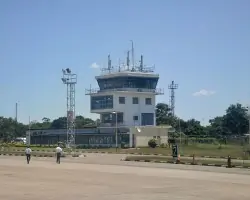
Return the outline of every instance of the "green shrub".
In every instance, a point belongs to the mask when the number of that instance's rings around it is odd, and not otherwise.
[[[148,142],[148,146],[152,148],[155,148],[157,145],[157,143],[155,139],[150,139]]]
[[[167,144],[163,143],[161,143],[160,146],[162,148],[166,148],[167,146]]]

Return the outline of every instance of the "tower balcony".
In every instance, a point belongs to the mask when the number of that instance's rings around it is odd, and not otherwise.
[[[133,92],[150,93],[154,93],[156,95],[164,95],[164,89],[162,88],[151,89],[135,88],[123,88],[107,89],[101,90],[98,88],[94,88],[96,89],[85,89],[85,95],[89,95],[98,94],[109,92]]]

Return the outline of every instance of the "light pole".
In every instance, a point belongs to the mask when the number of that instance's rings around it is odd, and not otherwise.
[[[30,115],[29,117],[29,130],[28,134],[29,132],[28,136],[29,138],[28,145],[31,145],[31,126],[32,126],[34,122],[32,121],[31,120]],[[27,143],[27,139],[26,137],[26,141]]]
[[[117,125],[117,112],[113,111],[115,112],[111,112],[116,115],[116,130],[115,134],[116,140],[116,151],[117,153],[118,145],[118,141],[117,128],[118,130]]]
[[[249,141],[248,141],[250,145],[250,107],[248,105],[247,107],[247,111],[248,109],[247,113],[249,125],[248,130],[248,139]]]

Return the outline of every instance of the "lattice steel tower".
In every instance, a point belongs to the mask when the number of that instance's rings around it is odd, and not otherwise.
[[[64,70],[62,70],[63,74],[63,75],[62,79],[63,83],[67,85],[67,147],[70,148],[74,147],[75,145],[75,86],[77,82],[77,75],[70,72],[72,71],[68,68]]]
[[[178,89],[178,84],[175,84],[173,80],[169,86],[168,84],[168,88],[170,91],[170,105],[172,116],[175,116],[175,90]]]

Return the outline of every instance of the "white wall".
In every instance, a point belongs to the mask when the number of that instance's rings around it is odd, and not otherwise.
[[[114,95],[114,111],[119,112],[123,112],[124,114],[124,123],[129,126],[140,126],[141,118],[141,113],[154,113],[154,119],[155,117],[155,94],[153,93],[130,92],[129,92],[115,92]],[[146,105],[145,102],[145,98],[151,98],[152,100],[152,105]],[[119,97],[125,97],[125,104],[119,104]],[[133,97],[138,97],[139,99],[139,104],[133,104]],[[137,123],[133,120],[133,116],[138,116],[138,120]],[[154,121],[154,126],[155,124],[155,119]]]
[[[97,94],[93,94],[92,96],[107,95],[113,95],[113,105],[114,105],[113,109],[92,110],[90,111],[93,113],[106,113],[119,112],[123,112],[124,118],[123,117],[124,122],[123,125],[128,126],[140,126],[141,124],[141,113],[154,113],[154,126],[156,123],[155,117],[156,95],[152,92],[145,92],[125,91],[108,91],[101,93]],[[151,98],[152,100],[152,105],[146,105],[145,102],[145,98]],[[125,97],[125,104],[119,104],[119,97]],[[133,97],[138,97],[139,99],[139,104],[133,104]],[[134,121],[132,116],[138,116],[138,121]]]
[[[159,126],[151,127],[143,126],[145,127],[134,128],[136,127],[131,127],[130,130],[130,134],[134,135],[135,137],[135,147],[144,147],[148,146],[148,141],[151,139],[155,138],[160,146],[160,144],[167,144],[168,142],[168,130],[172,127],[170,126],[161,127]],[[138,131],[139,130],[141,131]]]

